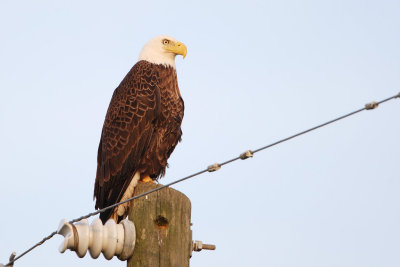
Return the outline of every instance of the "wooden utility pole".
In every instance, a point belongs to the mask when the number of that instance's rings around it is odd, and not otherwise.
[[[133,255],[128,262],[128,267],[189,267],[190,256],[192,249],[192,236],[190,227],[191,209],[191,204],[189,199],[182,193],[171,188],[166,188],[132,201],[129,215],[129,219],[134,222],[136,229],[136,243]],[[162,185],[139,182],[135,189],[135,196],[149,191]]]

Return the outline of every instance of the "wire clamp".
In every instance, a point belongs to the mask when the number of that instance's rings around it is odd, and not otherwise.
[[[240,154],[240,159],[244,160],[247,159],[251,157],[253,157],[254,154],[253,151],[249,150],[245,151],[244,153]]]
[[[207,171],[209,172],[213,172],[218,170],[222,167],[221,166],[219,163],[215,163],[215,164],[208,166]]]
[[[369,103],[365,105],[366,110],[371,110],[377,108],[379,104],[378,103],[374,101],[374,102]]]

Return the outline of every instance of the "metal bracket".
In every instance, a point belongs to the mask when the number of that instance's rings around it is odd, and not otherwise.
[[[207,250],[215,250],[216,248],[216,246],[212,244],[204,244],[202,243],[204,242],[200,241],[197,240],[192,242],[192,250],[198,252],[199,252],[204,249]]]

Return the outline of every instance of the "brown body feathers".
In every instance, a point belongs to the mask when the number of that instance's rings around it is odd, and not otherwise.
[[[177,77],[175,68],[155,64],[142,60],[135,64],[114,92],[106,116],[98,149],[97,170],[94,191],[94,196],[96,200],[95,208],[100,209],[120,201],[134,174],[139,171],[142,176],[149,176],[154,180],[164,175],[167,161],[181,137],[181,124],[184,112],[184,104],[178,88]],[[112,208],[100,214],[100,218],[104,222],[111,216]]]

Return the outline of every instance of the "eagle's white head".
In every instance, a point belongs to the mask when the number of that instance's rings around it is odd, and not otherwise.
[[[166,66],[170,66],[175,68],[175,55],[181,55],[185,58],[187,51],[186,46],[172,37],[164,35],[160,35],[150,40],[143,48],[139,56],[139,60],[145,60],[152,63],[157,64],[161,64]]]

